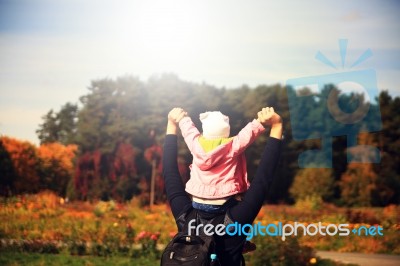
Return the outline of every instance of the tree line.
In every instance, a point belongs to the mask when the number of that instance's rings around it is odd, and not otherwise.
[[[62,196],[66,195],[68,186],[75,171],[74,160],[77,154],[77,146],[73,144],[66,145],[56,142],[42,144],[38,147],[27,141],[23,141],[3,135],[0,139],[0,171],[1,175],[0,182],[0,195],[5,196],[10,196],[25,193],[36,193],[42,190],[51,190]]]
[[[58,111],[51,110],[45,115],[37,131],[42,146],[58,143],[64,147],[75,145],[77,149],[73,158],[73,171],[69,171],[67,182],[59,182],[64,176],[58,172],[46,175],[39,171],[37,176],[46,176],[46,185],[39,186],[57,191],[60,195],[83,200],[109,198],[127,200],[136,195],[141,195],[146,199],[149,191],[150,177],[155,176],[156,201],[165,201],[161,173],[162,149],[167,114],[171,108],[179,106],[186,110],[200,130],[199,113],[211,110],[219,110],[230,117],[231,135],[236,134],[245,124],[253,119],[262,107],[271,106],[281,115],[284,123],[284,146],[276,177],[268,194],[268,201],[292,203],[306,200],[331,202],[339,205],[356,206],[381,206],[400,203],[400,159],[398,153],[400,147],[398,126],[400,118],[400,97],[393,98],[384,90],[370,106],[371,114],[379,109],[381,117],[368,116],[369,121],[361,121],[351,126],[352,132],[362,132],[357,135],[359,144],[375,146],[380,150],[381,163],[347,163],[347,153],[348,137],[337,134],[332,137],[332,168],[300,168],[298,158],[302,152],[321,147],[321,141],[313,137],[321,128],[329,129],[328,136],[332,130],[350,130],[347,125],[340,125],[332,119],[327,119],[326,93],[337,89],[328,84],[319,92],[296,105],[289,106],[289,100],[295,90],[279,85],[262,85],[252,88],[245,85],[234,89],[219,88],[203,83],[194,83],[181,80],[175,75],[165,74],[151,77],[146,83],[133,76],[125,76],[114,79],[102,79],[91,81],[87,94],[80,97],[78,104],[67,103]],[[20,193],[25,191],[14,184],[21,179],[33,179],[27,175],[14,173],[18,166],[3,138],[0,142],[0,154],[3,192]],[[263,134],[246,151],[249,177],[254,176],[267,135]],[[189,177],[188,166],[191,162],[191,156],[183,141],[179,141],[179,166],[185,182]],[[340,101],[346,106],[367,105],[363,97],[358,97],[358,102],[354,103],[354,95],[342,95]],[[294,140],[292,127],[303,135],[300,140]],[[301,117],[298,123],[292,125],[290,117]],[[375,129],[382,120],[381,129],[370,133],[368,127]],[[309,94],[306,87],[299,93]]]

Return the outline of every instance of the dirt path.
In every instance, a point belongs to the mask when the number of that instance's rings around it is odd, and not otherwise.
[[[317,256],[324,258],[342,262],[343,263],[348,263],[357,264],[360,266],[400,266],[400,256],[393,255],[377,254],[373,254],[351,253],[345,253],[326,251],[317,251]]]

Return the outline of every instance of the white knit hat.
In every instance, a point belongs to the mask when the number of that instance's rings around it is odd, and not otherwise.
[[[229,117],[222,114],[221,112],[217,111],[212,111],[214,112],[209,112],[201,113],[200,116],[200,121],[202,122],[203,136],[208,139],[225,138],[229,137],[230,132]]]

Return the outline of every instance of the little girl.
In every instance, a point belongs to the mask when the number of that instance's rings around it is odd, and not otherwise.
[[[232,196],[245,192],[249,186],[247,175],[246,160],[244,151],[265,129],[257,118],[250,122],[234,137],[229,137],[230,131],[229,118],[218,111],[211,112],[207,112],[200,114],[200,120],[202,123],[202,135],[195,126],[190,117],[182,110],[184,114],[179,119],[178,123],[185,141],[193,157],[193,162],[190,166],[190,178],[186,185],[185,190],[192,195],[192,202],[193,208],[212,213],[224,213],[230,206]],[[250,251],[255,249],[255,245],[247,241],[245,247],[245,251]]]

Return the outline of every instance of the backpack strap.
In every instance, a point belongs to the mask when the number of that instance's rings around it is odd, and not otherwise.
[[[211,219],[210,220],[202,219],[199,214],[198,210],[193,208],[189,208],[187,211],[182,213],[176,220],[179,232],[183,233],[182,234],[182,235],[187,236],[188,230],[188,225],[191,220],[196,219],[196,221],[195,225],[197,225],[201,223],[206,224],[212,224],[215,226],[222,223],[221,222],[226,226],[232,223],[234,223],[233,221],[228,214],[228,212],[218,215]],[[241,266],[245,266],[246,265],[245,260],[243,254],[241,254]],[[192,235],[195,236],[195,232],[191,232]],[[222,216],[223,214],[223,219],[222,220]],[[201,242],[201,238],[199,238],[200,240]],[[245,238],[244,241],[246,241]]]
[[[184,231],[185,229],[187,233],[187,230],[188,222],[193,219],[196,219],[197,215],[197,210],[193,209],[195,208],[190,207],[185,211],[176,219],[176,223],[178,228],[178,232],[186,232]]]
[[[178,217],[177,222],[177,224],[179,219],[179,223],[178,227],[180,232],[183,232],[184,234],[188,234],[189,230],[188,229],[189,222],[194,219],[196,220],[195,224],[193,225],[197,225],[201,223],[200,220],[199,213],[198,215],[198,210],[191,208],[185,213]],[[195,231],[191,232],[189,232],[193,235],[195,235]],[[180,226],[182,227],[179,228],[179,226]]]

